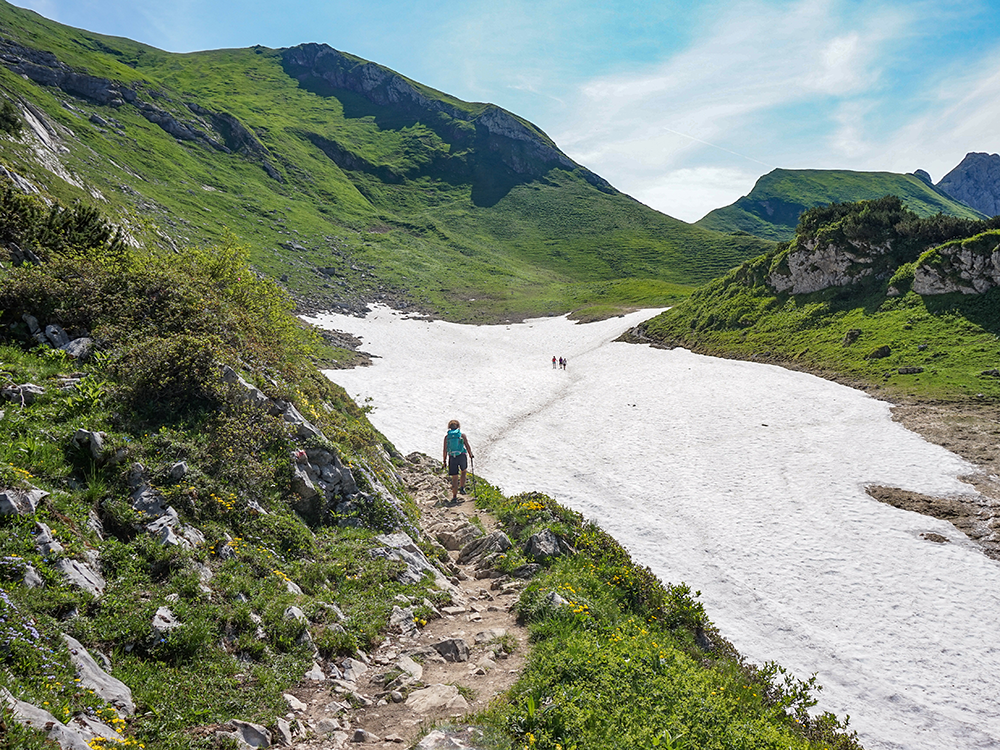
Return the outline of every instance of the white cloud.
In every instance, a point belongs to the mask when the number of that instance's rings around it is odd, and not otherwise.
[[[633,186],[651,184],[661,174],[681,175],[696,162],[749,172],[752,163],[779,162],[783,130],[815,127],[838,102],[867,96],[879,83],[886,52],[913,20],[898,10],[866,6],[852,16],[853,8],[834,0],[772,4],[750,0],[716,7],[714,19],[688,48],[653,68],[633,76],[610,76],[589,81],[580,90],[571,125],[556,133],[556,140],[570,156],[632,194],[639,191]],[[657,190],[655,207],[670,212],[668,204],[692,206],[683,213],[701,215],[720,203],[695,208],[694,194],[675,180],[665,180]],[[857,154],[863,137],[849,128],[851,112],[841,109],[842,120],[831,119],[824,125],[829,132],[838,127],[838,136],[825,145]],[[796,106],[795,118],[815,118],[816,125],[804,126],[802,121],[783,122]],[[707,200],[713,194],[702,186],[695,192]],[[667,201],[672,188],[679,190],[675,198]]]
[[[731,204],[751,190],[759,174],[755,172],[716,167],[698,167],[672,170],[652,179],[638,184],[631,194],[638,200],[669,215],[687,222],[693,222],[703,217],[711,209]]]

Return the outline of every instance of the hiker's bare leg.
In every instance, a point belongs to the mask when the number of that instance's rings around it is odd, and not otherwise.
[[[462,468],[460,477],[459,488],[464,490],[466,482],[466,470]]]
[[[459,485],[459,476],[456,474],[450,476],[451,482],[452,499],[456,498]]]

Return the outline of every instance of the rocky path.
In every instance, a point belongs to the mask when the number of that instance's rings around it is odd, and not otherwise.
[[[440,616],[414,623],[414,610],[431,602],[412,602],[401,597],[392,617],[392,631],[374,653],[317,666],[304,681],[285,695],[290,708],[272,741],[299,750],[334,750],[355,746],[410,747],[428,729],[481,709],[513,684],[525,661],[528,635],[511,610],[525,582],[504,577],[489,568],[489,558],[502,534],[492,534],[494,519],[476,511],[471,496],[459,497],[459,503],[451,504],[447,480],[441,476],[438,462],[415,453],[401,472],[408,490],[421,508],[423,529],[449,549],[451,604],[436,609]],[[469,730],[434,731],[420,743],[421,750],[468,747]]]

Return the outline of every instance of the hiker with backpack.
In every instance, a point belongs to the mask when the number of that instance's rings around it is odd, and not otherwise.
[[[465,494],[466,473],[468,466],[468,458],[474,457],[466,435],[460,431],[460,421],[452,419],[448,424],[448,430],[444,439],[443,450],[443,462],[448,468],[451,483],[452,501],[457,500],[457,494]]]

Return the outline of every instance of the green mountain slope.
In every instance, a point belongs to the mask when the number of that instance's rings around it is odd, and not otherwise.
[[[686,347],[703,353],[779,363],[887,393],[890,397],[995,403],[1000,397],[1000,276],[991,260],[1000,249],[1000,218],[978,221],[938,216],[920,219],[895,197],[813,209],[803,215],[793,241],[746,263],[692,293],[685,301],[630,332],[626,338]]]
[[[905,175],[885,172],[857,172],[845,170],[794,170],[776,169],[759,179],[750,193],[728,206],[714,210],[698,221],[697,226],[723,232],[744,232],[767,239],[785,241],[792,239],[800,216],[806,209],[837,203],[872,200],[888,195],[898,196],[909,209],[922,218],[940,213],[963,218],[984,219],[980,212],[952,198],[914,174]]]
[[[377,299],[429,309],[456,319],[491,319],[569,310],[587,305],[658,305],[768,248],[757,238],[723,236],[652,211],[569,159],[535,126],[493,105],[463,102],[376,65],[315,43],[284,50],[259,48],[172,55],[137,43],[60,26],[33,13],[0,2],[0,91],[21,110],[29,126],[22,137],[0,139],[0,155],[9,170],[61,199],[94,201],[134,233],[179,246],[218,242],[227,231],[250,245],[253,264],[317,306],[339,303],[350,308]]]

